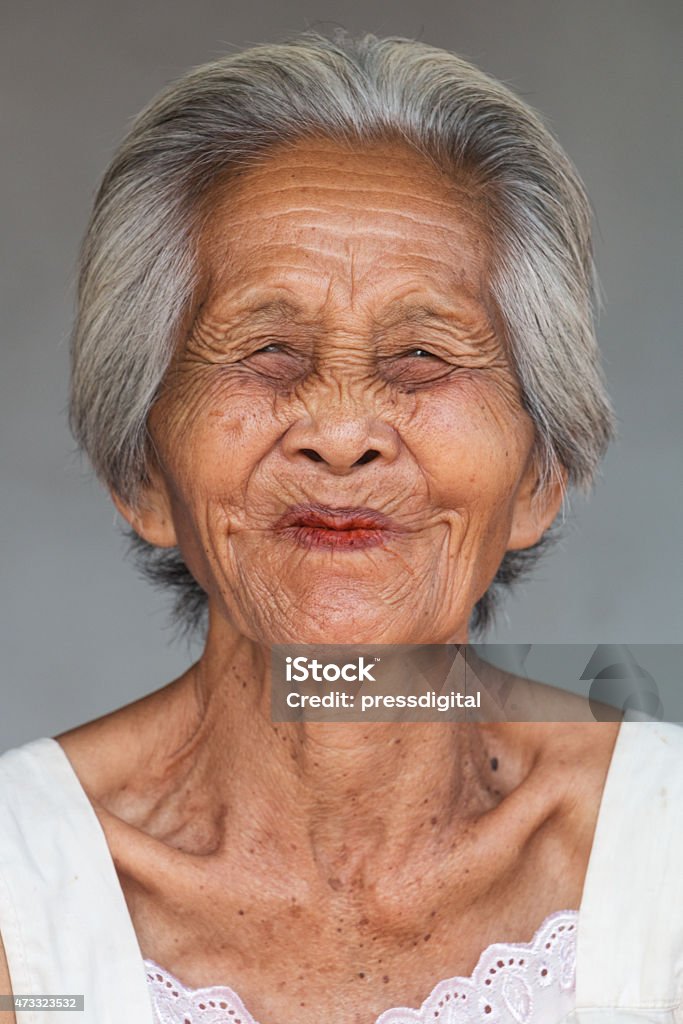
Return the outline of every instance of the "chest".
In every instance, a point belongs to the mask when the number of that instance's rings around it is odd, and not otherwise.
[[[378,903],[377,894],[358,884],[335,890],[323,888],[302,900],[300,880],[292,878],[291,893],[243,878],[226,890],[197,887],[191,900],[171,889],[150,897],[131,878],[121,880],[143,955],[190,989],[221,985],[238,994],[252,1019],[263,1024],[320,1024],[320,1020],[334,1020],[340,1024],[373,1024],[390,1007],[420,1008],[442,979],[470,978],[484,950],[497,943],[530,943],[542,922],[555,912],[579,908],[581,878],[565,870],[561,882],[531,850],[502,875],[486,878],[475,869],[439,873],[415,863],[411,872],[401,874],[391,898]],[[528,956],[526,965],[515,969],[526,976],[531,968]],[[469,984],[472,998],[477,987]]]

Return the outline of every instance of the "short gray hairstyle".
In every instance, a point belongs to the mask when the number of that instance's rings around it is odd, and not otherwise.
[[[150,447],[146,421],[163,380],[198,283],[196,252],[202,205],[214,185],[265,156],[272,147],[320,136],[357,145],[380,139],[400,139],[481,196],[494,249],[490,291],[498,309],[525,406],[535,425],[540,489],[565,470],[569,484],[588,491],[614,430],[614,418],[603,382],[594,330],[597,285],[592,255],[590,206],[575,168],[537,115],[506,87],[452,53],[405,38],[353,37],[341,31],[330,37],[308,32],[288,42],[253,47],[197,68],[166,88],[138,117],[114,157],[98,191],[82,249],[76,321],[72,339],[71,429],[101,479],[128,503],[135,505],[145,484]],[[131,543],[144,575],[176,590],[175,616],[187,627],[201,623],[207,599],[175,550],[156,549],[132,534]],[[479,634],[489,622],[501,591],[528,572],[557,530],[553,526],[533,549],[506,553],[492,584],[475,606],[471,626]]]

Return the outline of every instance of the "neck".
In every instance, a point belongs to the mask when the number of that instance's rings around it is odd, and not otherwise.
[[[270,665],[267,651],[213,622],[203,656],[182,682],[182,741],[171,757],[171,776],[178,791],[209,795],[201,813],[211,822],[224,821],[223,810],[229,807],[230,849],[238,835],[253,844],[267,836],[270,853],[278,845],[277,864],[309,860],[331,883],[343,885],[372,863],[378,872],[426,841],[435,842],[497,804],[530,767],[534,754],[528,743],[530,728],[518,725],[503,731],[495,726],[472,722],[302,722],[272,723],[270,716]],[[222,846],[227,837],[216,835],[216,845]]]

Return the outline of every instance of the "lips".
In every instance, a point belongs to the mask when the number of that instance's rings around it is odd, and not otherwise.
[[[366,508],[334,508],[318,505],[307,504],[290,507],[274,526],[277,532],[298,544],[309,548],[320,547],[338,550],[355,550],[384,544],[391,534],[396,532],[396,527],[388,517],[374,510]]]

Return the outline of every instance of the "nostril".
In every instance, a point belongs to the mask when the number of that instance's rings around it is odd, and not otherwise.
[[[353,465],[362,465],[368,463],[372,461],[380,455],[379,451],[373,449],[369,449],[358,459],[356,461]]]
[[[324,461],[323,457],[319,453],[313,449],[307,448],[300,449],[303,454],[313,461],[318,462]]]

